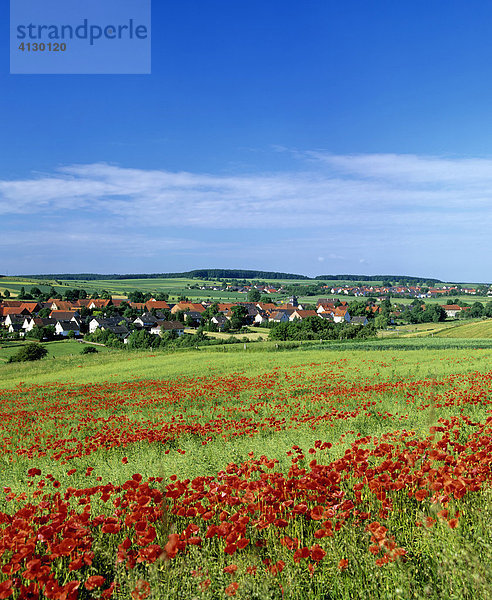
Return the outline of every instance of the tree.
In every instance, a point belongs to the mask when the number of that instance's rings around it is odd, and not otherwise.
[[[106,317],[114,316],[118,316],[120,315],[119,308],[112,304],[109,304],[108,306],[104,308],[104,313]]]
[[[48,341],[53,340],[57,337],[56,329],[54,325],[48,325],[43,328],[44,332],[44,336]]]
[[[64,300],[69,301],[74,301],[78,300],[79,296],[79,291],[76,289],[67,289],[64,295]]]
[[[11,295],[9,290],[7,289],[5,289],[4,293],[4,297],[6,298],[10,298]]]
[[[382,314],[380,314],[375,318],[374,323],[375,327],[378,329],[386,329],[388,325],[388,321],[387,317]]]
[[[259,290],[255,289],[253,289],[249,291],[247,295],[248,301],[253,302],[259,302],[261,298],[261,294]]]
[[[197,326],[195,321],[192,317],[191,315],[187,315],[185,319],[185,325],[190,328]]]
[[[99,351],[93,346],[86,346],[81,352],[81,354],[85,355],[88,354],[96,353]]]
[[[170,313],[170,320],[172,320],[179,321],[183,323],[185,319],[185,312],[184,310],[180,310],[175,313],[174,314]]]
[[[132,332],[128,338],[127,344],[128,348],[139,349],[143,349],[153,347],[157,347],[160,342],[160,338],[147,332],[147,331],[143,329],[141,330]]]
[[[129,293],[128,297],[130,302],[139,303],[143,303],[144,301],[144,295],[141,291],[137,290],[134,291]]]
[[[178,337],[176,330],[172,329],[173,330],[166,330],[163,325],[162,327],[161,325],[160,332],[161,338],[164,342],[168,342],[174,340],[176,340]]]
[[[246,307],[241,305],[232,306],[231,310],[233,314],[230,320],[230,324],[232,329],[240,329],[245,325],[248,314]]]
[[[138,310],[128,306],[123,312],[123,317],[127,318],[128,319],[136,319],[139,315],[140,314]]]
[[[209,321],[212,317],[217,315],[220,314],[219,305],[216,301],[213,304],[208,307],[207,308],[202,314],[202,323],[205,323]]]
[[[476,303],[475,301],[469,311],[467,311],[467,316],[470,318],[478,318],[483,316],[484,314],[484,309],[483,304],[477,301]]]
[[[35,342],[31,342],[22,347],[18,352],[9,358],[9,363],[15,362],[34,361],[39,360],[45,357],[49,352],[40,344]]]
[[[391,301],[389,297],[387,297],[381,302],[380,307],[381,314],[387,317],[388,317],[391,312],[392,307],[391,305]]]
[[[27,337],[38,340],[38,341],[42,341],[45,334],[44,332],[44,328],[39,326],[35,326],[31,330],[27,332],[26,337]]]
[[[349,303],[349,312],[351,316],[368,316],[368,311],[367,309],[368,305],[367,301],[354,301]]]

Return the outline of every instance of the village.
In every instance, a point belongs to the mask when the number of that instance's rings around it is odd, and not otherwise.
[[[355,284],[333,284],[325,285],[320,282],[319,289],[329,294],[359,297],[370,297],[375,296],[379,299],[389,296],[397,298],[443,298],[452,295],[487,296],[492,297],[492,286],[485,284],[477,286],[464,286],[457,284],[446,284],[439,287],[433,287],[430,281],[428,285],[402,285],[385,282],[381,285],[372,285],[359,283]],[[264,294],[285,293],[290,286],[255,285],[251,284],[240,285],[234,284],[224,284],[223,286],[211,285],[189,286],[191,290],[195,288],[205,291],[217,291],[224,290],[247,294],[252,290],[257,290]],[[302,289],[299,283],[298,288]]]
[[[78,338],[104,331],[125,343],[133,331],[145,331],[153,335],[162,336],[167,333],[175,337],[197,329],[215,332],[237,331],[246,326],[259,327],[271,327],[283,323],[301,322],[307,319],[318,318],[330,323],[366,326],[380,316],[376,324],[380,327],[390,324],[403,313],[391,306],[388,299],[378,298],[379,303],[372,298],[365,301],[348,301],[337,298],[319,298],[315,304],[301,304],[295,295],[283,303],[257,301],[233,302],[214,302],[210,301],[194,302],[183,300],[174,303],[152,297],[144,302],[135,302],[127,298],[80,298],[73,300],[50,298],[44,302],[16,299],[0,299],[0,323],[5,335],[20,337],[37,337],[40,341],[44,339]],[[457,304],[440,305],[438,320],[460,318],[471,308]]]

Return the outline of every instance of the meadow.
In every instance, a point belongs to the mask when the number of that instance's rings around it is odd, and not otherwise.
[[[78,356],[87,344],[83,344],[77,341],[67,340],[56,340],[43,345],[48,349],[47,359],[57,359],[63,357],[74,357]],[[6,363],[10,357],[16,353],[19,349],[28,343],[33,342],[30,338],[25,340],[0,340],[0,363]],[[105,353],[110,351],[108,348],[98,345],[96,351]]]
[[[470,322],[461,322],[457,327],[450,330],[443,330],[438,333],[439,337],[448,337],[472,339],[479,338],[485,339],[486,338],[492,338],[492,319],[486,319],[486,320]]]
[[[476,319],[463,321],[451,319],[447,321],[402,325],[391,327],[385,330],[378,331],[378,337],[386,338],[391,337],[409,338],[434,336],[446,338],[471,339],[488,339],[492,338],[492,319]]]
[[[90,295],[106,291],[115,297],[126,297],[135,290],[153,294],[168,293],[170,301],[175,301],[184,296],[193,301],[199,302],[205,299],[224,302],[243,301],[247,300],[247,294],[231,291],[206,289],[201,291],[200,286],[221,286],[222,282],[185,277],[166,278],[118,279],[84,280],[48,280],[20,277],[0,277],[0,293],[9,290],[12,298],[16,297],[22,287],[29,291],[31,287],[36,286],[43,292],[48,292],[52,287],[62,295],[69,289],[83,289]],[[304,295],[301,288],[297,295],[299,302],[306,304],[315,304],[318,297],[330,297],[349,302],[362,299],[344,294],[333,294],[327,290],[320,292],[317,296]],[[298,280],[252,279],[247,281],[266,283],[274,287],[293,284],[303,286],[319,284],[320,280]],[[489,302],[491,297],[467,295],[452,295],[452,299],[459,299],[460,303],[471,304],[476,301],[484,303]],[[269,295],[270,301],[277,303],[285,301],[288,295],[284,293],[273,293]],[[325,280],[321,283],[331,286],[353,285],[354,282],[337,280],[335,281]],[[450,301],[449,297],[441,298],[427,298],[423,301],[432,304],[444,304]],[[394,301],[403,304],[410,304],[414,299],[394,297]],[[383,281],[367,281],[361,280],[361,284],[380,285]]]
[[[3,496],[0,500],[0,598],[245,598],[347,599],[358,598],[492,598],[492,492],[491,346],[486,340],[409,339],[381,340],[360,344],[305,345],[288,351],[289,345],[255,344],[172,353],[110,352],[93,356],[66,355],[32,364],[0,365],[1,407],[0,435]]]

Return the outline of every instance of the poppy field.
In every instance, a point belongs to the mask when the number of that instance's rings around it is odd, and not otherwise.
[[[138,369],[121,366],[121,376],[113,378],[115,358],[98,358],[98,378],[74,371],[71,378],[37,382],[25,369],[17,385],[1,390],[0,465],[3,474],[0,495],[0,599],[179,598],[307,599],[396,598],[492,598],[492,490],[492,370],[488,350],[387,351],[381,352],[296,351],[272,356],[230,357],[204,352],[180,372],[179,355],[163,359],[150,355],[138,360],[155,364],[160,377],[140,377]],[[104,376],[103,360],[113,369]]]

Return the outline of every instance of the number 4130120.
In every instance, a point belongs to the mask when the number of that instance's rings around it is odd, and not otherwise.
[[[52,42],[44,43],[29,43],[31,42],[26,43],[22,42],[17,49],[21,51],[43,52],[47,51],[50,52],[62,52],[66,51],[66,43],[50,43]]]

